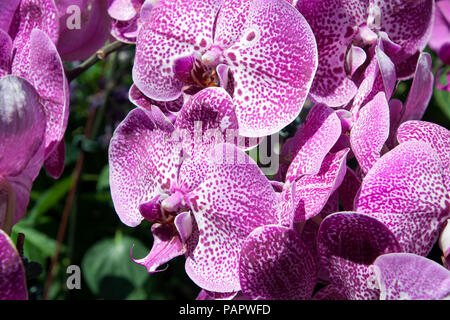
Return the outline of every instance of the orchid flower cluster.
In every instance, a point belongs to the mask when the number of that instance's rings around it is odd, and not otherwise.
[[[125,226],[136,227],[145,220],[152,223],[153,245],[147,257],[130,259],[146,268],[150,274],[166,270],[162,267],[175,257],[184,256],[186,274],[202,289],[197,299],[448,299],[450,295],[450,130],[422,119],[433,93],[435,77],[431,70],[431,56],[423,50],[428,44],[445,64],[450,64],[450,0],[362,0],[103,0],[14,0],[0,3],[0,226],[7,233],[0,233],[0,298],[26,298],[23,266],[8,236],[9,229],[25,215],[32,183],[43,165],[51,177],[58,178],[64,167],[64,136],[69,114],[69,91],[63,61],[84,60],[95,52],[110,38],[136,46],[129,100],[135,107],[116,129],[109,145],[110,189],[116,213]],[[278,171],[268,178],[250,153],[265,139],[290,125],[306,108],[307,114],[294,135],[272,150],[280,159]],[[400,81],[413,79],[405,103],[394,97]],[[437,241],[442,251],[442,265],[426,258]],[[74,7],[82,10],[80,28],[71,28],[70,15]],[[450,86],[435,82],[438,89],[450,91]]]

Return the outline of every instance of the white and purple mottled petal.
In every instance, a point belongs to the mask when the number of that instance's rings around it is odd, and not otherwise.
[[[286,182],[291,182],[302,177],[304,175],[314,175],[318,173],[321,167],[324,158],[337,141],[342,131],[341,121],[333,110],[323,105],[316,105],[310,112],[303,127],[299,129],[300,133],[296,134],[294,139],[298,141],[296,148],[296,154],[286,174]]]
[[[294,196],[295,215],[294,222],[301,222],[309,219],[315,216],[321,212],[330,197],[343,181],[346,171],[346,160],[349,149],[347,148],[336,153],[327,155],[324,160],[318,174],[305,176],[296,181],[295,185]]]
[[[398,252],[400,248],[395,237],[384,224],[373,218],[366,215],[354,212],[339,212],[326,217],[320,225],[318,237],[318,244],[319,256],[322,264],[329,273],[331,284],[342,289],[342,293],[348,299],[357,300],[362,299],[366,300],[373,299],[378,299],[379,293],[371,282],[370,275],[368,268],[375,260],[379,256],[386,253],[394,252]]]
[[[308,93],[317,68],[317,50],[315,38],[307,22],[299,12],[284,0],[254,0],[250,6],[247,19],[240,39],[231,47],[224,51],[223,55],[233,75],[234,81],[234,92],[233,97],[239,122],[240,134],[249,137],[260,137],[273,134],[292,122],[300,113]]]
[[[354,201],[361,185],[361,181],[357,174],[351,168],[347,167],[347,170],[344,179],[338,189],[339,200],[340,200],[343,210],[350,211],[354,210]]]
[[[371,268],[375,273],[380,291],[380,300],[437,300],[444,299],[446,300],[450,298],[450,271],[433,261],[423,257],[408,253],[389,253],[378,257]]]
[[[151,99],[147,97],[138,89],[136,85],[133,84],[130,89],[129,94],[129,98],[132,103],[137,106],[146,110],[151,111],[152,106],[157,106],[162,112],[168,116],[179,111],[182,108],[184,99],[182,95],[178,99],[171,101],[159,101]]]
[[[107,13],[114,19],[124,21],[130,20],[139,14],[140,8],[144,2],[144,0],[108,0],[108,8]]]
[[[369,4],[369,0],[359,1],[323,0],[299,0],[296,6],[306,19],[311,26],[317,40],[318,53],[319,57],[319,66],[311,89],[310,96],[314,101],[325,104],[332,107],[338,107],[347,104],[356,95],[357,87],[353,81],[348,78],[345,68],[347,50],[357,33],[357,29],[354,27],[365,23]]]
[[[174,227],[167,224],[162,225],[154,223],[151,228],[154,239],[153,247],[148,255],[141,259],[135,259],[132,254],[132,248],[130,254],[133,261],[138,264],[145,266],[150,274],[162,271],[158,268],[165,263],[176,257],[184,254],[186,250],[181,240],[178,236]]]
[[[53,0],[22,0],[15,14],[10,26],[9,33],[13,40],[13,49],[17,49],[11,73],[26,77],[31,67],[29,64],[29,59],[32,55],[30,52],[30,38],[33,29],[38,29],[47,34],[50,39],[53,43],[57,43],[59,27],[57,9]]]
[[[422,141],[428,143],[431,148],[433,148],[439,157],[442,163],[445,176],[445,182],[448,188],[450,187],[450,131],[443,127],[433,123],[424,121],[407,121],[402,124],[397,131],[397,139],[399,143],[403,143],[407,141]]]
[[[212,42],[214,22],[222,1],[216,0],[199,0],[191,1],[164,0],[159,2],[149,15],[148,20],[141,26],[137,39],[135,61],[133,69],[133,79],[135,84],[148,98],[164,101],[176,100],[180,95],[184,83],[176,77],[173,68],[174,62],[177,58],[191,56],[194,51],[206,50],[207,46]]]
[[[232,300],[237,296],[239,292],[223,293],[209,291],[202,289],[198,295],[196,299],[197,300]]]
[[[214,38],[214,42],[223,48],[227,48],[231,45],[238,41],[243,29],[248,16],[250,6],[253,1],[231,0],[224,0],[217,17]]]
[[[256,229],[250,234],[243,244],[240,256],[239,271],[239,275],[242,292],[252,299],[279,300],[307,300],[311,298],[317,281],[317,262],[310,248],[308,248],[297,233],[292,229],[275,225],[267,225]]]
[[[256,228],[263,225],[277,223],[278,198],[269,181],[263,174],[255,162],[242,151],[232,145],[224,144],[215,147],[211,153],[208,175],[203,183],[187,196],[198,226],[198,244],[187,253],[186,272],[195,283],[204,289],[219,292],[231,292],[240,290],[239,277],[239,256],[242,245],[249,234]]]
[[[158,127],[144,110],[134,108],[116,130],[110,143],[109,152],[110,176],[111,193],[115,208],[122,222],[130,226],[137,226],[143,218],[139,211],[139,206],[150,201],[163,190],[168,190],[173,182],[176,182],[180,159],[180,144],[171,138],[172,130]]]
[[[39,96],[36,91],[30,83],[22,78],[14,76],[5,76],[0,81],[0,176],[18,176],[26,167],[43,143],[45,128],[45,116],[43,108],[39,100]]]
[[[69,87],[62,62],[57,50],[54,44],[46,34],[40,30],[35,29],[31,32],[30,41],[30,67],[28,75],[26,77],[33,84],[40,96],[40,99],[44,107],[47,119],[46,123],[45,152],[46,157],[57,148],[64,135],[67,126],[69,113]]]
[[[4,231],[0,229],[0,300],[28,300],[28,295],[26,285],[26,281],[25,270],[20,256],[12,241]]]
[[[444,172],[441,161],[436,153],[428,144],[421,141],[408,141],[399,145],[379,159],[367,174],[362,183],[360,191],[355,203],[355,210],[369,215],[384,223],[396,236],[403,251],[427,256],[439,234],[439,226],[448,218],[450,203],[450,197],[444,182]]]
[[[359,111],[357,119],[352,128],[350,135],[350,141],[352,149],[357,160],[364,173],[367,173],[368,171],[380,157],[380,153],[389,135],[389,127],[390,123],[389,118],[389,107],[384,93],[380,92],[368,103]]]

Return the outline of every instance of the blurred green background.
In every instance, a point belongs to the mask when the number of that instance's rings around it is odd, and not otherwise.
[[[48,292],[48,299],[195,299],[200,290],[187,276],[184,270],[184,257],[179,257],[169,262],[166,271],[149,275],[144,267],[134,264],[130,258],[130,249],[134,244],[133,257],[142,258],[149,252],[153,242],[149,223],[145,221],[138,227],[130,228],[121,223],[115,212],[110,196],[108,174],[108,145],[115,128],[134,106],[128,101],[128,90],[132,83],[131,72],[135,47],[129,46],[99,62],[71,83],[71,101],[69,123],[65,136],[66,150],[66,167],[60,180],[53,180],[43,169],[33,186],[27,216],[13,228],[13,241],[19,233],[25,233],[24,256],[29,260],[42,264],[43,270],[39,277],[28,281],[30,299],[42,299],[51,259],[55,252],[57,235],[69,190],[74,187],[73,173],[78,159],[84,152],[84,162],[73,202],[53,281]],[[424,119],[450,128],[450,93],[435,90]],[[82,281],[80,290],[68,290],[66,286],[68,265],[77,265],[81,267]],[[404,101],[412,81],[406,81],[399,84],[396,97]],[[430,50],[433,60],[433,73],[444,66]],[[86,123],[92,123],[89,137],[85,137]],[[432,257],[439,260],[439,250],[433,250]],[[70,70],[74,65],[66,65]]]

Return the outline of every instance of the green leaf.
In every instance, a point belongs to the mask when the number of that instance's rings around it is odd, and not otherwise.
[[[130,251],[133,246],[133,255],[140,258],[146,255],[148,251],[142,243],[137,239],[122,235],[118,233],[115,238],[111,238],[105,239],[97,243],[87,251],[82,260],[82,271],[86,282],[91,291],[100,298],[107,299],[125,299],[129,296],[136,296],[136,294],[143,285],[148,277],[147,270],[143,267],[136,264],[130,259]]]
[[[110,185],[109,184],[109,166],[107,165],[105,166],[104,166],[100,174],[98,179],[96,189],[97,187],[97,191],[101,191],[107,189],[109,189]]]
[[[437,103],[440,108],[447,118],[450,119],[450,92],[448,92],[444,90],[438,90],[435,86],[434,95]],[[443,84],[446,84],[446,75],[449,71],[450,73],[450,68],[446,68],[441,74],[439,78],[435,80],[438,81]]]

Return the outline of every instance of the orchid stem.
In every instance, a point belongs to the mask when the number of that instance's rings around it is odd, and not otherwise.
[[[66,70],[66,75],[69,82],[70,82],[78,77],[87,70],[99,61],[103,60],[112,53],[120,50],[129,45],[120,41],[116,41],[105,46],[89,58],[83,62],[77,67],[71,70]]]
[[[4,232],[8,234],[9,235],[11,235],[12,228],[14,220],[14,216],[16,203],[16,197],[15,193],[13,189],[9,183],[5,178],[0,178],[0,191],[6,191],[7,195],[7,201],[5,219],[3,227]]]

